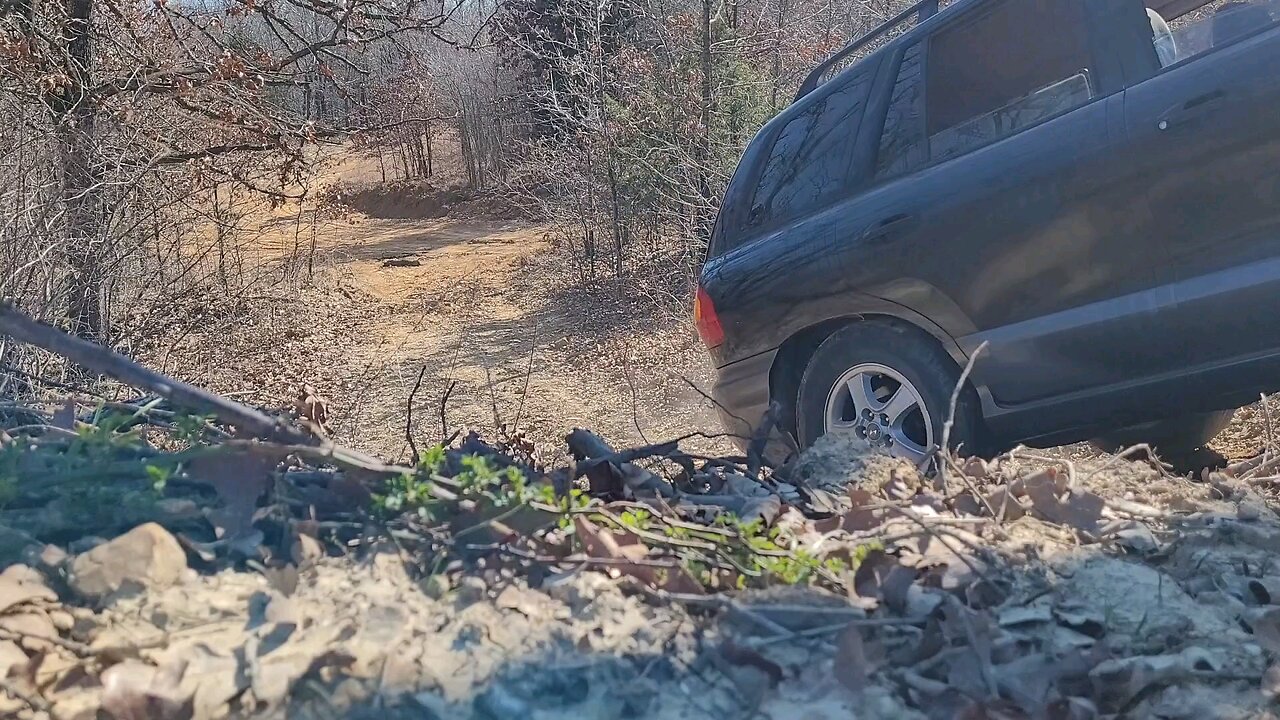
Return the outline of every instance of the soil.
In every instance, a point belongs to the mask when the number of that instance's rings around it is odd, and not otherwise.
[[[311,384],[326,398],[336,439],[394,460],[407,457],[406,412],[413,394],[411,432],[419,446],[437,442],[466,427],[493,436],[521,432],[541,445],[558,449],[567,430],[587,425],[618,445],[640,444],[700,432],[713,436],[724,432],[707,398],[714,375],[685,308],[658,304],[620,283],[585,289],[565,280],[570,273],[540,227],[526,219],[498,219],[475,209],[480,200],[461,203],[465,219],[426,202],[445,193],[411,193],[395,211],[397,184],[383,189],[374,200],[369,161],[342,154],[316,183],[320,198],[349,197],[333,187],[360,187],[356,204],[377,211],[377,218],[349,206],[319,215],[313,236],[295,237],[296,207],[263,212],[263,230],[255,245],[261,256],[286,259],[314,242],[317,269],[313,281],[223,312],[223,322],[207,323],[163,351],[163,364],[181,376],[267,407],[289,407],[301,386]],[[692,445],[707,451],[728,451],[728,441],[711,438]]]

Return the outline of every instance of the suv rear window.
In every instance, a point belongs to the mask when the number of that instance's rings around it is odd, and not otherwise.
[[[933,161],[947,159],[1010,135],[1039,122],[1088,102],[1095,94],[1090,75],[1091,58],[1082,3],[1065,0],[1001,0],[974,12],[974,16],[938,33],[930,42],[927,76],[927,128]]]
[[[778,133],[763,168],[753,198],[747,225],[753,228],[773,226],[803,215],[831,203],[851,188],[853,181],[850,174],[856,142],[870,88],[878,62],[865,63],[814,93],[821,96],[803,112],[785,124]]]

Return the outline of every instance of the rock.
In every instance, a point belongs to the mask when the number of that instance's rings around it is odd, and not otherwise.
[[[325,555],[323,547],[317,539],[305,534],[298,534],[291,547],[291,557],[295,565],[300,568],[309,568]]]
[[[614,587],[613,583],[605,574],[575,571],[548,578],[544,583],[542,589],[555,599],[577,610],[581,610]]]
[[[476,697],[473,706],[475,711],[480,717],[492,720],[510,720],[514,718],[524,718],[530,716],[532,709],[528,703],[517,696],[501,684],[495,683],[482,693]]]
[[[73,591],[86,598],[101,600],[118,593],[165,587],[175,584],[182,578],[187,568],[186,556],[176,539],[158,524],[146,523],[71,560],[68,582]]]
[[[265,624],[298,626],[301,622],[302,616],[296,604],[289,598],[276,591],[267,592],[259,591],[250,596],[248,600],[249,610],[249,628],[255,628]]]
[[[1268,511],[1265,505],[1257,502],[1246,501],[1239,504],[1237,511],[1237,516],[1239,520],[1246,522],[1254,522],[1260,520]]]
[[[4,525],[0,525],[0,568],[23,560],[24,553],[28,547],[40,545],[37,539],[24,532]]]
[[[126,660],[107,669],[102,675],[102,707],[110,716],[118,718],[154,718],[166,720],[177,720],[183,717],[190,717],[191,694],[183,689],[181,685],[186,665],[180,665],[157,668],[135,660]]]
[[[44,546],[36,545],[27,548],[24,557],[24,562],[31,567],[37,568],[46,573],[55,573],[70,558],[66,551],[55,545],[49,544]]]
[[[57,595],[46,586],[37,574],[35,578],[25,577],[19,573],[7,573],[0,576],[0,614],[18,606],[38,600],[57,601]]]
[[[155,503],[157,511],[169,520],[180,520],[200,517],[202,513],[199,507],[194,501],[184,498],[162,498]]]
[[[56,609],[48,612],[50,620],[59,631],[64,632],[70,632],[75,626],[76,620],[72,614],[64,610]]]
[[[49,650],[54,646],[46,639],[57,637],[57,630],[51,620],[41,611],[5,615],[0,618],[0,628],[21,637],[19,644],[29,652],[37,652]]]
[[[97,536],[86,536],[73,541],[68,544],[67,551],[73,555],[77,555],[85,553],[106,543],[107,539]]]
[[[463,605],[468,605],[473,604],[482,600],[487,596],[488,591],[488,587],[482,578],[474,576],[464,576],[460,582],[457,589],[456,594],[458,602]]]
[[[448,576],[443,573],[435,573],[424,578],[419,582],[419,586],[424,594],[432,599],[439,600],[443,598],[451,589],[451,584]]]

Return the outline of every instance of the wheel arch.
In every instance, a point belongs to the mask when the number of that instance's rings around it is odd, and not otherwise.
[[[785,409],[783,420],[784,428],[797,438],[796,402],[805,370],[819,346],[836,332],[851,325],[862,323],[879,323],[898,327],[918,337],[923,342],[932,343],[940,347],[962,368],[968,359],[953,339],[945,331],[921,317],[922,322],[905,318],[902,313],[877,311],[852,314],[830,319],[811,325],[792,334],[782,342],[770,368],[769,380],[770,398],[791,398],[782,404]]]

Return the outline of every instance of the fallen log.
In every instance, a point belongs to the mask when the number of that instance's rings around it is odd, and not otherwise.
[[[214,415],[221,422],[233,426],[250,437],[294,444],[316,444],[317,438],[279,419],[231,400],[150,370],[116,352],[30,318],[9,304],[0,302],[0,332],[22,342],[48,350],[96,373],[109,376],[131,386],[151,392],[186,410]]]
[[[316,462],[325,462],[377,478],[415,473],[415,469],[388,464],[371,455],[337,445],[291,424],[286,419],[273,416],[203,389],[151,370],[116,352],[29,318],[8,303],[0,302],[0,333],[21,342],[43,348],[94,372],[111,377],[127,385],[154,393],[174,406],[195,413],[212,415],[225,424],[235,427],[242,439],[257,439],[285,445],[288,451]],[[453,494],[433,485],[433,493],[439,490],[442,496]],[[252,445],[245,443],[242,448],[253,451]]]

